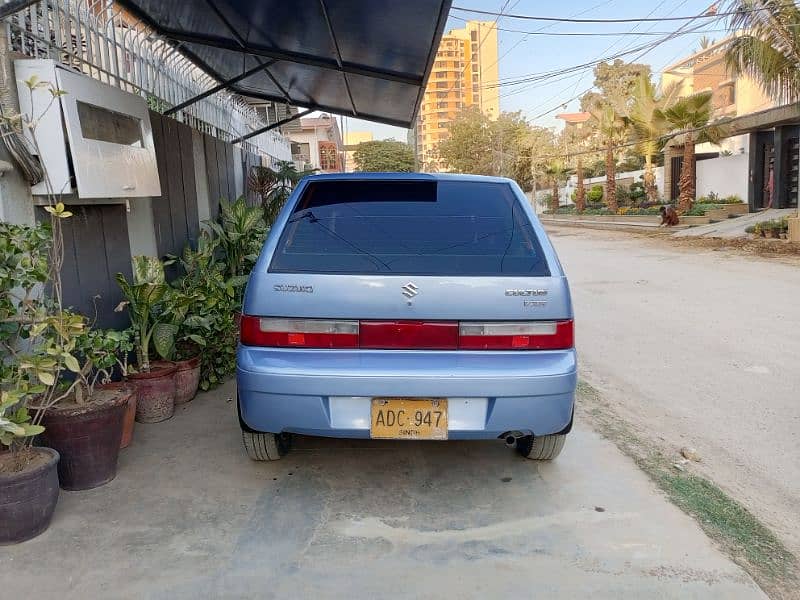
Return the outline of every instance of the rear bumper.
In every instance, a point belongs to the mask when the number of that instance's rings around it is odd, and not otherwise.
[[[577,377],[575,351],[497,352],[366,351],[280,349],[239,346],[237,376],[240,414],[245,424],[254,430],[349,438],[369,438],[370,398],[377,396],[431,397],[451,398],[449,439],[488,439],[513,430],[541,435],[559,432],[569,424],[572,414]]]

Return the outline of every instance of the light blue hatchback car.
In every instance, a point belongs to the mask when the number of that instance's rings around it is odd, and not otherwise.
[[[239,416],[246,453],[254,460],[277,460],[289,450],[292,434],[348,438],[463,440],[501,439],[532,460],[557,457],[572,426],[576,375],[572,305],[567,280],[550,242],[520,188],[512,180],[476,176],[409,174],[339,174],[307,177],[298,185],[275,223],[249,281],[244,301],[237,371]]]

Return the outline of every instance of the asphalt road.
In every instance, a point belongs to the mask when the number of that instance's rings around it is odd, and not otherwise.
[[[199,396],[165,423],[137,426],[133,445],[122,453],[118,477],[106,486],[87,492],[62,493],[50,530],[30,542],[0,549],[1,596],[68,599],[343,598],[559,598],[764,599],[761,589],[707,539],[692,519],[669,503],[632,461],[620,454],[614,445],[578,424],[557,462],[540,465],[520,457],[499,442],[356,442],[303,438],[291,454],[278,463],[252,463],[242,452],[234,405],[232,383],[215,392]]]
[[[729,252],[686,248],[670,242],[617,232],[564,228],[551,228],[551,236],[570,279],[577,319],[576,332],[583,377],[600,389],[641,432],[675,452],[682,446],[695,447],[703,461],[697,467],[760,517],[795,551],[800,551],[800,313],[800,264]]]

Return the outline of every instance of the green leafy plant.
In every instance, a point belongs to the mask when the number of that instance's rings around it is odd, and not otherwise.
[[[602,185],[596,184],[589,189],[587,195],[587,199],[589,203],[599,203],[603,198],[604,193]],[[589,208],[589,206],[586,207]]]
[[[297,171],[292,161],[278,161],[276,170],[263,166],[252,167],[248,177],[248,186],[250,190],[258,194],[260,198],[263,219],[267,227],[271,227],[296,184],[304,177],[314,173],[317,169]]]
[[[235,357],[238,332],[234,314],[241,309],[239,291],[245,279],[240,276],[227,276],[227,267],[219,250],[219,239],[208,232],[203,232],[199,238],[196,251],[187,246],[179,259],[179,263],[184,273],[177,284],[182,289],[191,290],[198,295],[191,307],[191,314],[202,321],[201,330],[194,329],[195,334],[204,338],[205,343],[201,357],[201,372],[200,389],[207,390],[216,386],[232,374],[235,369]]]
[[[117,281],[126,299],[117,306],[115,310],[120,311],[127,309],[134,332],[134,341],[137,358],[137,367],[144,372],[150,372],[150,347],[151,341],[160,355],[168,354],[174,345],[177,326],[164,320],[164,312],[158,310],[158,305],[169,291],[169,287],[165,279],[163,263],[158,258],[147,256],[134,256],[133,261],[133,281],[129,283],[121,272],[116,275]]]
[[[14,451],[24,446],[35,436],[43,432],[45,427],[33,423],[31,414],[26,405],[26,394],[18,390],[0,390],[0,445],[5,446],[14,453],[10,469],[14,471],[21,470],[24,465],[24,460]]]
[[[231,276],[245,276],[249,274],[256,261],[266,235],[266,229],[260,208],[248,206],[243,196],[231,204],[222,199],[220,216],[218,221],[205,221],[204,223],[216,236],[217,242],[223,253],[227,274]]]

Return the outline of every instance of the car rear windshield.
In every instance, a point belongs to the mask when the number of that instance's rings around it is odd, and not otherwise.
[[[509,184],[468,181],[398,181],[316,181],[307,185],[280,237],[270,268],[272,272],[294,272],[357,274],[383,273],[425,275],[509,275],[548,276],[549,271],[534,230]]]

